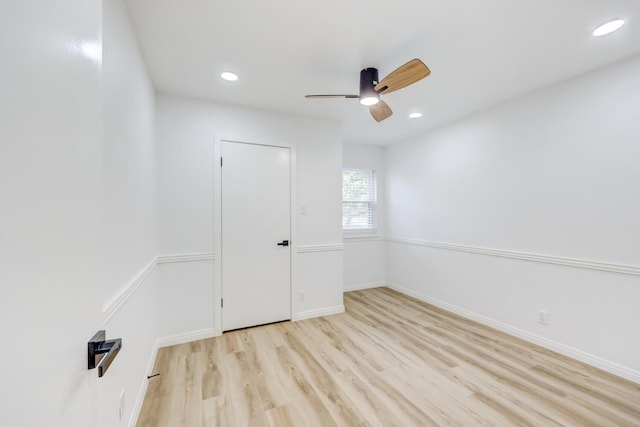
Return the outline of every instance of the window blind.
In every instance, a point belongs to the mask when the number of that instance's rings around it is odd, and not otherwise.
[[[376,197],[376,186],[375,171],[371,170],[357,169],[343,169],[343,230],[350,230],[373,231],[376,227],[376,217],[375,213]]]

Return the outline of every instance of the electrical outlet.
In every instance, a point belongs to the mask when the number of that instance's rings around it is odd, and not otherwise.
[[[300,291],[299,294],[299,300],[300,302],[304,302],[305,300],[305,293],[304,291]]]
[[[549,319],[549,314],[546,310],[540,309],[538,311],[538,323],[544,325],[548,325]]]
[[[123,421],[122,420],[124,416],[125,408],[125,393],[124,389],[123,389],[120,394],[119,401],[119,409],[118,416],[119,421]]]

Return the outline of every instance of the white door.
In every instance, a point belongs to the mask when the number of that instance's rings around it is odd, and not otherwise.
[[[221,251],[222,281],[222,325],[224,331],[291,319],[290,238],[290,148],[222,141],[221,195],[222,245]]]

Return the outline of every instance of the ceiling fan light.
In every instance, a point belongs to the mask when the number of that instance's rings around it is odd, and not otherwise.
[[[379,95],[375,89],[375,86],[378,82],[378,70],[375,68],[366,68],[360,71],[360,83],[359,102],[365,106],[371,106],[377,104],[379,101]]]
[[[375,96],[365,96],[367,97],[362,97],[359,102],[363,105],[368,106],[374,105],[378,103],[379,102],[379,98]]]
[[[624,24],[624,20],[620,19],[616,19],[618,20],[613,20],[606,23],[600,26],[593,31],[593,35],[597,37],[606,35],[611,33],[621,28]]]

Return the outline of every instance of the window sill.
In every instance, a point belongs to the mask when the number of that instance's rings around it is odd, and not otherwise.
[[[374,232],[343,232],[343,240],[351,242],[358,241],[380,241],[384,240],[384,237]]]

